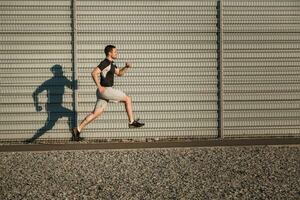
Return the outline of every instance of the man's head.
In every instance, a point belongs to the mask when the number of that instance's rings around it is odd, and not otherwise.
[[[118,52],[115,46],[111,45],[107,45],[104,50],[106,57],[113,58],[111,59],[116,59],[118,55]]]
[[[55,65],[50,68],[52,69],[50,69],[54,76],[62,76],[63,74],[62,66],[58,64],[55,64]]]

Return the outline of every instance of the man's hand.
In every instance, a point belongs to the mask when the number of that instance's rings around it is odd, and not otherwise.
[[[127,68],[131,68],[132,66],[132,64],[127,62],[125,64],[126,69]]]
[[[98,89],[100,93],[103,93],[105,91],[105,87],[100,86]]]

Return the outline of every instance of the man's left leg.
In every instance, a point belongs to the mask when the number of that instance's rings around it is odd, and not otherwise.
[[[132,105],[132,100],[130,96],[125,96],[123,100],[123,101],[125,104],[125,108],[128,116],[129,122],[130,123],[132,123],[134,120]]]
[[[123,101],[125,104],[126,111],[128,116],[129,122],[129,128],[136,128],[144,126],[144,123],[138,122],[138,120],[134,120],[132,105],[132,101],[131,97],[126,95],[123,99]]]
[[[125,103],[125,107],[127,114],[129,122],[129,128],[141,127],[145,124],[143,123],[138,122],[138,120],[134,120],[134,117],[132,105],[132,101],[131,97],[126,95],[125,93],[121,91],[110,87],[111,88],[106,88],[106,89],[103,94],[101,94],[104,98],[114,102],[121,102]]]

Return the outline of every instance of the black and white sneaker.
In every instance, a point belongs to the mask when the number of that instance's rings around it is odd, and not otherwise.
[[[80,133],[77,128],[78,127],[76,127],[72,129],[72,141],[78,141],[76,142],[84,140],[84,138],[82,137],[80,137]]]
[[[138,128],[144,126],[145,124],[141,122],[140,123],[138,118],[137,120],[135,120],[131,123],[129,124],[129,128]]]

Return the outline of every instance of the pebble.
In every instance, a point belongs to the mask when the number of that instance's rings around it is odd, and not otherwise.
[[[300,200],[300,145],[293,145],[289,146],[261,146],[227,147],[204,147],[182,148],[150,149],[115,150],[52,151],[44,152],[0,152],[0,183],[1,187],[0,194],[0,199],[105,199],[109,200],[118,199],[150,199],[266,199],[279,199]]]

